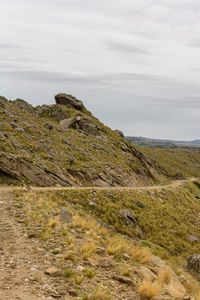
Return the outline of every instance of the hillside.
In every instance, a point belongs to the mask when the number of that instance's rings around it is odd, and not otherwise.
[[[200,300],[200,286],[197,280],[192,277],[187,268],[186,261],[188,255],[199,250],[199,229],[195,227],[198,222],[200,209],[199,202],[200,194],[199,183],[193,182],[172,187],[148,188],[141,190],[104,188],[100,189],[94,188],[83,189],[77,188],[65,190],[58,186],[59,191],[39,191],[39,187],[32,191],[0,192],[0,206],[3,211],[0,221],[0,250],[2,261],[0,290],[2,299],[6,300],[11,299],[34,300],[44,299],[79,300],[136,300]],[[129,211],[129,218],[126,218],[125,211]],[[176,215],[173,207],[178,207]],[[182,222],[187,219],[187,223]]]
[[[182,179],[188,177],[200,177],[200,148],[194,149],[161,149],[157,148],[155,149],[144,147],[139,147],[139,151],[141,151],[149,160],[153,161],[154,165],[158,167],[162,173],[169,178],[174,179]]]
[[[128,140],[135,145],[140,146],[142,146],[152,148],[165,148],[169,149],[180,148],[190,148],[188,149],[200,148],[200,140],[186,141],[182,141],[159,139],[152,139],[143,137],[127,136],[127,140]]]
[[[0,101],[0,180],[1,184],[6,183],[20,184],[22,182],[42,186],[46,186],[58,184],[65,186],[77,186],[82,185],[101,186],[118,185],[122,186],[141,185],[146,185],[158,182],[162,182],[166,179],[154,165],[151,160],[147,160],[143,154],[124,138],[120,131],[113,131],[98,120],[86,109],[81,101],[70,95],[60,94],[55,97],[56,101],[56,105],[43,105],[35,108],[23,100],[19,99],[13,101],[9,101],[1,96]]]

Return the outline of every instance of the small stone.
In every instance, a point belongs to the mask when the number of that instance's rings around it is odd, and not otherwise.
[[[126,253],[123,254],[125,260],[129,260],[131,257]]]
[[[101,247],[97,247],[96,249],[96,253],[100,255],[105,255],[106,253],[105,248]]]
[[[94,267],[98,266],[98,262],[96,260],[89,258],[88,258],[86,262],[87,264],[93,267]]]
[[[34,238],[38,237],[38,234],[35,232],[31,232],[29,233],[28,234],[28,238]]]
[[[78,292],[74,289],[70,289],[69,291],[68,289],[68,294],[73,297],[77,297],[78,296]]]
[[[142,208],[146,208],[145,204],[143,202],[139,201],[136,202],[138,203],[136,203],[138,207]]]
[[[55,277],[60,275],[60,273],[59,269],[58,269],[55,267],[51,267],[49,268],[45,271],[45,275],[46,274],[52,277]]]
[[[133,281],[129,278],[125,276],[115,275],[113,275],[112,278],[122,283],[129,284],[127,285],[132,285],[133,283]]]
[[[114,267],[112,266],[114,265],[112,261],[113,260],[106,259],[101,259],[98,263],[100,264],[98,265],[104,268]]]

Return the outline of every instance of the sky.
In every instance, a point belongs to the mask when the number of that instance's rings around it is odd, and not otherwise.
[[[61,0],[0,0],[0,94],[10,99],[22,98],[33,105],[54,104],[54,94],[62,92],[72,94],[83,101],[86,107],[98,118],[113,129],[121,129],[125,135],[182,140],[200,139],[200,0]]]

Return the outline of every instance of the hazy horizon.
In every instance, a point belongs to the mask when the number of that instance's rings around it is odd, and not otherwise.
[[[1,17],[0,22],[1,39],[0,44],[0,71],[1,77],[0,94],[10,99],[21,98],[34,105],[54,103],[54,95],[60,92],[72,94],[83,101],[86,107],[98,118],[113,129],[121,129],[126,136],[142,136],[152,138],[192,141],[200,138],[200,88],[199,84],[200,62],[199,58],[200,42],[199,34],[200,30],[200,2],[196,0],[162,0],[141,0],[137,2],[126,0],[111,1],[83,0],[33,0],[9,0],[5,1],[0,0]]]

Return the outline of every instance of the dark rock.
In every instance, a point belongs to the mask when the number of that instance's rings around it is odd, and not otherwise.
[[[117,129],[116,128],[115,132],[117,135],[123,138],[124,138],[124,136],[123,132]]]
[[[198,200],[200,200],[200,196],[196,195],[193,196]]]
[[[72,222],[72,218],[68,211],[66,210],[68,209],[62,208],[60,211],[60,219],[62,223],[68,223]]]
[[[68,290],[68,294],[73,297],[77,297],[78,296],[78,292],[74,289],[70,288],[72,289]]]
[[[52,130],[54,126],[53,125],[52,123],[47,123],[49,122],[45,123],[45,124],[49,130]]]
[[[56,104],[60,104],[63,105],[80,110],[81,110],[81,111],[85,109],[84,105],[83,105],[82,101],[79,100],[75,97],[74,96],[62,93],[58,94],[55,97]]]
[[[138,222],[137,221],[133,214],[127,209],[123,209],[125,210],[120,210],[120,215],[121,215],[123,219],[127,226],[128,225],[134,225]]]
[[[145,204],[143,202],[139,201],[136,202],[138,203],[136,203],[138,207],[142,208],[146,208]]]
[[[196,273],[200,273],[200,254],[195,254],[191,256],[190,256],[187,261],[187,266],[189,270],[192,270],[198,272]]]

